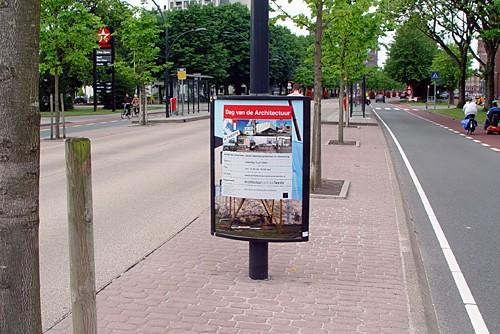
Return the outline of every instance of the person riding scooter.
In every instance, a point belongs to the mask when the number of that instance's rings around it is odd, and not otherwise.
[[[486,121],[485,119],[484,129],[486,130],[491,126],[498,127],[498,126],[500,119],[500,109],[498,106],[498,102],[493,100],[492,105],[492,106],[488,111],[486,115]]]

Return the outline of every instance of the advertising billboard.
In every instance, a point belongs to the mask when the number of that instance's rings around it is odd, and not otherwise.
[[[292,96],[281,97],[265,96],[225,96],[216,98],[212,106],[211,125],[211,234],[218,236],[243,240],[286,241],[307,241],[309,234],[309,176],[310,128],[310,101],[308,97]]]

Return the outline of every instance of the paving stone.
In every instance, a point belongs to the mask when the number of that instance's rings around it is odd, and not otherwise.
[[[335,145],[323,146],[323,178],[351,180],[351,188],[345,200],[310,199],[310,241],[306,243],[269,243],[269,280],[255,281],[248,278],[248,243],[213,237],[208,233],[209,221],[209,210],[202,212],[197,220],[129,271],[114,281],[97,295],[98,333],[135,333],[139,334],[172,333],[209,333],[234,334],[287,333],[293,334],[352,333],[409,333],[408,299],[403,274],[397,222],[394,207],[396,200],[391,186],[387,146],[380,127],[367,126],[359,128],[345,128],[344,135],[345,139],[361,141],[361,147],[350,147]],[[71,315],[52,328],[47,334],[71,333]],[[336,138],[336,125],[323,125],[324,140]],[[323,110],[337,106],[326,103]]]

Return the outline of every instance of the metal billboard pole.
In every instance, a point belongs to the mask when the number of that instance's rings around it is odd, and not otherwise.
[[[250,67],[250,93],[256,95],[269,95],[269,30],[268,26],[269,16],[269,0],[252,0],[251,5],[251,44]],[[263,280],[268,278],[268,241],[249,241],[249,278],[256,280]]]

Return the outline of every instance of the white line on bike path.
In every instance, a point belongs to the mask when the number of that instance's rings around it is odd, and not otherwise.
[[[401,156],[410,175],[433,229],[456,285],[461,297],[470,320],[475,332],[479,334],[489,334],[489,331],[480,312],[478,307],[458,264],[451,248],[444,233],[432,207],[424,190],[412,166],[398,140],[390,128],[382,119],[375,110],[372,110],[379,120],[385,127],[392,138]]]

